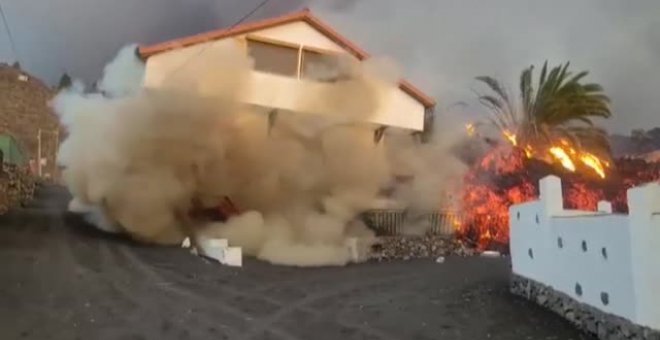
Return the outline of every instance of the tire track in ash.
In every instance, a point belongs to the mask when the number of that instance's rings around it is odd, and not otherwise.
[[[246,321],[251,322],[256,318],[249,314],[237,308],[233,307],[226,301],[214,301],[217,303],[212,303],[208,297],[197,292],[206,289],[210,287],[199,281],[188,281],[185,285],[200,288],[198,289],[187,289],[179,288],[174,285],[164,288],[170,290],[174,293],[179,295],[205,304],[209,304],[216,309],[220,306],[238,316],[243,317]],[[151,264],[144,261],[126,248],[120,249],[124,255],[132,259],[137,266],[148,275],[158,279],[161,282],[168,282],[154,268]],[[223,294],[233,297],[254,298],[250,293],[242,292],[221,284],[212,287],[220,289]],[[290,339],[292,340],[299,339],[280,328],[273,328],[268,331],[282,339]],[[167,266],[165,270],[167,274],[175,277],[179,277],[184,273]],[[277,306],[279,302],[271,299],[267,299],[261,296],[262,300]],[[194,261],[206,261],[205,259],[191,256]],[[208,264],[212,266],[217,266],[223,269],[219,264],[213,263]],[[218,295],[212,291],[213,295]]]
[[[97,326],[89,331],[93,338],[103,337],[110,339],[129,336],[153,338],[158,333],[157,338],[183,337],[192,335],[198,338],[208,338],[210,334],[200,334],[202,327],[188,327],[189,323],[181,322],[181,318],[191,317],[185,312],[191,310],[181,307],[185,304],[177,301],[170,295],[164,294],[157,297],[154,293],[154,288],[164,288],[151,285],[150,278],[143,275],[136,275],[118,255],[116,248],[126,246],[104,239],[92,239],[87,240],[74,240],[76,249],[74,254],[78,259],[78,264],[85,272],[86,283],[87,287],[80,289],[96,299],[90,302]],[[234,328],[226,327],[221,330],[228,336],[232,337],[238,334]],[[145,334],[132,333],[131,328],[142,329]],[[80,257],[94,257],[93,261],[84,260],[80,263]],[[155,292],[162,291],[168,293],[172,290],[160,289]],[[173,319],[178,320],[179,324],[169,321]],[[98,288],[90,290],[89,286]],[[156,319],[151,316],[161,316]]]
[[[350,283],[340,288],[335,288],[329,291],[313,294],[302,299],[296,302],[286,306],[270,316],[258,322],[252,330],[243,336],[239,338],[243,340],[252,339],[275,325],[279,321],[293,313],[300,308],[308,305],[322,299],[334,297],[359,289],[366,289],[372,286],[380,284],[384,282],[389,282],[401,280],[410,280],[410,274],[400,274],[398,275],[394,275],[388,278],[380,278],[373,280],[366,280],[358,284]]]
[[[317,318],[326,318],[329,316],[335,316],[338,328],[342,326],[357,330],[373,338],[384,339],[394,339],[390,336],[382,331],[366,325],[350,321],[337,318],[334,314],[321,312],[307,305],[303,305],[295,309],[311,315]],[[258,299],[280,307],[279,310],[286,309],[290,303],[296,304],[300,299],[295,300],[291,302],[283,302],[270,297],[268,291],[282,285],[281,281],[276,282],[254,292],[245,292],[223,285],[219,285],[223,292],[229,293],[233,297],[242,297],[250,299],[258,298]],[[329,282],[331,277],[336,278],[340,271],[334,271],[328,275],[327,271],[318,272],[319,269],[298,269],[306,272],[310,274],[324,274],[322,275],[307,275],[298,279],[286,279],[284,286],[290,286],[295,283],[300,286],[313,282]],[[208,289],[208,285],[198,280],[187,282],[191,291],[201,291]],[[271,324],[268,330],[271,332],[286,332],[279,324]],[[263,269],[264,277],[268,277],[268,269],[274,267],[268,267]],[[378,270],[379,275],[387,274],[387,270]],[[208,263],[212,266],[217,266],[220,270],[224,268],[215,263]],[[374,285],[379,286],[384,282],[380,279]],[[350,294],[350,290],[341,293],[339,295]],[[166,270],[173,272],[175,270],[168,266]],[[357,289],[367,289],[364,286]],[[178,271],[178,276],[182,273]],[[203,259],[198,260],[203,261]]]
[[[250,320],[239,311],[228,308],[223,308],[209,303],[208,299],[202,298],[190,292],[185,291],[172,284],[133,255],[125,245],[118,245],[112,255],[115,262],[112,276],[126,275],[142,282],[137,293],[133,287],[122,287],[125,293],[134,296],[148,295],[154,298],[154,292],[161,293],[155,304],[153,300],[144,300],[143,306],[145,310],[165,318],[162,324],[167,324],[166,328],[170,331],[176,331],[173,324],[167,320],[174,318],[180,319],[179,331],[189,334],[197,333],[200,338],[210,334],[199,334],[202,330],[207,330],[219,328],[231,338],[241,333],[241,326]],[[217,318],[212,323],[209,319],[207,313],[203,314],[198,311],[211,311]],[[161,314],[165,312],[172,314],[167,317]],[[221,322],[221,320],[233,320],[233,322]],[[138,315],[147,314],[137,310]]]
[[[127,247],[125,246],[119,248],[119,253],[129,261],[148,281],[162,283],[158,287],[159,289],[183,298],[187,300],[203,306],[212,312],[217,311],[231,314],[236,317],[241,319],[246,323],[245,327],[238,328],[230,325],[220,325],[224,329],[231,328],[232,338],[240,337],[240,333],[248,329],[255,318],[251,315],[239,309],[232,306],[226,301],[212,299],[190,289],[186,289],[177,286],[176,282],[169,284],[171,281],[156,271],[152,265],[144,261]],[[244,293],[219,285],[214,287],[221,290],[213,295],[223,295],[251,297],[249,294]],[[290,340],[295,340],[299,339],[281,329],[270,329],[269,332],[281,339]],[[199,286],[206,288],[209,287],[195,281],[186,282],[187,285]],[[168,273],[177,277],[181,277],[183,271]],[[210,325],[217,326],[217,319]],[[203,315],[207,318],[213,315]]]

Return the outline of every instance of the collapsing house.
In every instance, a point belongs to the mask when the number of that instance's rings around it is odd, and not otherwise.
[[[251,89],[244,97],[245,101],[267,112],[286,111],[312,113],[309,108],[301,107],[301,101],[294,99],[304,97],[314,90],[319,79],[311,79],[310,74],[313,69],[330,65],[338,59],[347,57],[359,61],[370,58],[366,52],[342,36],[315,16],[307,9],[285,15],[243,24],[139,48],[138,54],[146,63],[146,72],[143,83],[146,88],[157,88],[162,86],[168,74],[175,72],[187,63],[195,63],[194,56],[228,41],[235,41],[254,61],[254,69],[251,73]],[[429,129],[432,120],[435,101],[408,82],[402,79],[398,87],[379,98],[379,110],[369,118],[374,125],[376,141],[381,138],[384,128],[391,127],[409,130],[414,133],[420,133]],[[317,111],[324,111],[320,106]]]

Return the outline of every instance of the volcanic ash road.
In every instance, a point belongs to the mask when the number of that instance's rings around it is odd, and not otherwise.
[[[242,268],[230,268],[206,261],[178,248],[144,247],[121,239],[104,236],[64,212],[69,197],[63,188],[48,187],[41,190],[33,205],[0,217],[0,334],[2,339],[380,339],[559,339],[593,339],[579,333],[557,316],[508,293],[509,264],[507,259],[450,258],[442,265],[429,260],[364,264],[333,268],[302,269],[274,266],[261,262],[247,260]]]

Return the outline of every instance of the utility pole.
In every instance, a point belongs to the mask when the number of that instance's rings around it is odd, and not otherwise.
[[[42,151],[42,140],[41,135],[42,131],[40,128],[38,131],[38,146],[37,157],[38,175],[40,179],[42,175],[42,155],[41,157]]]

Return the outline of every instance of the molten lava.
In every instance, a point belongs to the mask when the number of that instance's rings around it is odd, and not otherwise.
[[[611,164],[590,153],[576,150],[565,140],[549,147],[545,153],[551,157],[542,158],[542,148],[536,148],[529,145],[522,147],[516,146],[517,140],[514,135],[504,135],[511,145],[500,145],[493,148],[474,163],[464,176],[461,198],[463,216],[458,227],[458,234],[481,249],[485,249],[500,245],[508,245],[509,233],[508,209],[511,205],[536,199],[538,195],[538,181],[548,175],[555,175],[562,178],[565,209],[595,210],[599,201],[604,200],[610,201],[615,212],[627,213],[626,191],[633,186],[660,180],[660,163],[648,163],[642,160],[632,159],[620,159]]]

